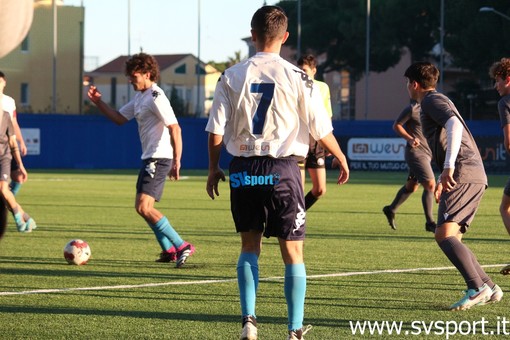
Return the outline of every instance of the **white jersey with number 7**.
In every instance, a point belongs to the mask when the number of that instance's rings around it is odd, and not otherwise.
[[[318,141],[332,131],[331,121],[322,101],[320,91],[311,79],[301,70],[276,54],[259,52],[254,56],[227,69],[220,78],[217,85],[206,131],[218,135],[222,135],[227,151],[234,156],[248,157],[255,156],[268,156],[280,158],[292,155],[306,157],[309,146],[309,134]]]

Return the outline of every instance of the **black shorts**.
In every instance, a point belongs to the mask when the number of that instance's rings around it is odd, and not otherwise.
[[[325,163],[326,151],[318,142],[314,140],[310,136],[310,146],[309,151],[307,157],[305,161],[305,168],[310,169],[308,168],[317,169],[325,168]]]
[[[172,163],[171,159],[152,159],[142,160],[142,164],[140,169],[136,186],[137,194],[143,193],[153,197],[157,202],[161,199],[166,179],[171,169]]]
[[[282,159],[277,159],[269,157],[234,157],[230,163],[229,174],[231,205],[231,210],[237,232],[246,232],[252,230],[263,232],[265,237],[277,237],[287,240],[303,240],[305,236],[306,225],[305,220],[304,197],[300,171],[296,159],[291,157]]]
[[[19,170],[20,170],[19,164],[18,164],[14,158],[12,158],[11,163],[11,172],[13,172]]]

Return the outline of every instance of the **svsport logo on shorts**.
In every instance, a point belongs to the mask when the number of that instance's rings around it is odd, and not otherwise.
[[[243,186],[261,186],[274,185],[278,184],[280,178],[280,174],[276,173],[268,175],[248,175],[247,171],[242,172],[234,173],[229,176],[231,187],[235,188]]]

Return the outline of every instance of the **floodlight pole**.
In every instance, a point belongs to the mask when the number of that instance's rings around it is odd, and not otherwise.
[[[440,61],[439,68],[440,72],[439,87],[439,91],[441,92],[443,91],[444,79],[445,78],[444,71],[444,17],[444,0],[441,0],[440,9]]]
[[[501,12],[496,10],[492,7],[482,7],[478,10],[481,12],[492,12],[510,21],[510,16],[507,15]]]
[[[127,17],[127,28],[128,38],[127,45],[127,49],[128,59],[131,55],[131,0],[128,0]],[[130,94],[131,88],[130,83],[131,82],[127,81],[127,102],[131,101],[130,100]]]
[[[299,59],[301,56],[301,6],[301,0],[298,0],[297,5],[297,58]]]
[[[52,113],[56,113],[56,100],[57,66],[57,41],[58,37],[57,30],[57,7],[56,0],[52,0],[53,20],[53,47],[52,74],[53,78],[52,89]]]
[[[196,72],[197,78],[196,109],[195,115],[197,118],[201,116],[200,95],[200,54],[201,26],[201,2],[202,1],[198,0],[198,23],[197,44],[197,57]]]

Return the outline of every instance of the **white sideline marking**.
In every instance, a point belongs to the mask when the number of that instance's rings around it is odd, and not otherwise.
[[[87,287],[48,289],[44,289],[13,292],[0,292],[0,296],[24,295],[33,294],[61,293],[63,292],[82,291],[110,290],[155,287],[178,285],[185,285],[208,284],[220,283],[237,282],[237,278],[232,279],[186,281],[178,282],[173,281],[169,282],[152,283],[133,285],[123,285],[107,286]],[[420,268],[398,269],[393,269],[370,271],[335,273],[329,274],[307,275],[307,279],[311,279],[335,277],[342,277],[364,275],[384,274],[393,273],[403,273],[425,271],[449,270],[456,269],[456,268],[452,266],[450,267]],[[259,279],[259,281],[274,281],[283,280],[285,277],[269,277]],[[509,264],[495,264],[491,265],[487,265],[481,266],[485,268],[505,266]]]

